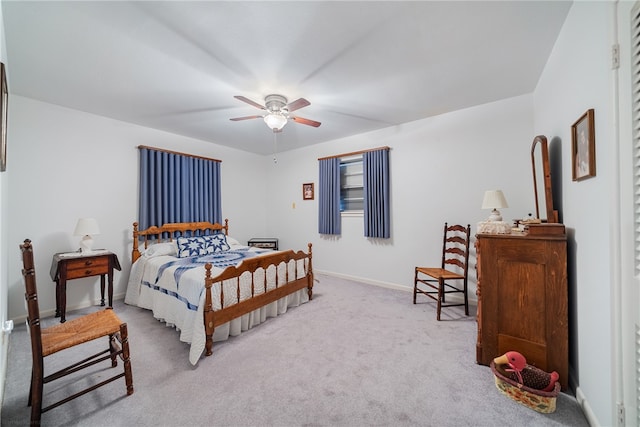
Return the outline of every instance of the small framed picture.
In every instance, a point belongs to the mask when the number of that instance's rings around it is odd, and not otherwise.
[[[572,177],[573,181],[579,181],[596,175],[595,148],[595,136],[594,109],[589,109],[586,113],[579,118],[572,126]]]
[[[302,188],[303,192],[303,200],[313,200],[314,198],[314,184],[312,183],[304,183]]]
[[[0,171],[6,171],[7,155],[7,128],[8,106],[8,92],[6,76],[6,71],[4,63],[0,63]]]

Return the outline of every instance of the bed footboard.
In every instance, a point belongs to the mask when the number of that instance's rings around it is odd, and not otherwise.
[[[211,277],[211,264],[206,264],[205,287],[204,323],[206,338],[206,356],[211,356],[213,345],[213,335],[216,327],[257,309],[306,287],[310,301],[313,296],[312,244],[308,243],[308,253],[301,251],[295,252],[291,250],[260,257],[246,259],[238,266],[231,266],[215,277]],[[211,291],[214,283],[232,279],[236,280],[237,296],[240,301],[240,276],[247,272],[251,273],[251,297],[228,306],[224,305],[224,289],[221,285],[220,309],[214,311]],[[260,269],[266,270],[271,266],[275,266],[276,270],[275,288],[256,295],[255,288],[262,285],[267,290],[267,275],[263,274],[263,283],[255,283],[255,272]],[[278,266],[284,262],[287,266],[293,261],[295,266],[293,277],[289,277],[289,268],[285,268],[286,272],[286,277],[283,284],[278,284]],[[304,275],[300,275],[299,265],[299,260],[303,260]]]

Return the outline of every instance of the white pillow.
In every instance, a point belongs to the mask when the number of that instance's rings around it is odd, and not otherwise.
[[[226,238],[226,240],[229,246],[242,246],[236,239],[227,235]]]
[[[158,256],[166,255],[173,256],[177,256],[178,251],[176,242],[164,242],[162,243],[158,243],[150,245],[145,251],[143,255],[147,258],[150,258]]]

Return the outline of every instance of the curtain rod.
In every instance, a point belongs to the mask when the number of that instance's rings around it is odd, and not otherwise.
[[[337,155],[329,156],[318,158],[318,160],[324,160],[333,158],[337,158],[351,156],[361,154],[368,152],[380,150],[390,150],[390,147],[386,146],[375,148],[346,153]]]
[[[195,155],[164,149],[153,147],[141,145],[136,148],[141,149],[146,149],[173,154],[180,155],[188,157],[201,159],[210,161],[219,162],[221,163],[222,161],[218,159],[204,157],[202,156]]]

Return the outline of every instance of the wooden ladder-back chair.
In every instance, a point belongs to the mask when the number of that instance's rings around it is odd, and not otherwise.
[[[125,378],[127,396],[134,392],[128,342],[127,325],[120,320],[111,308],[93,313],[45,328],[40,326],[40,319],[32,244],[27,238],[20,246],[22,252],[23,268],[22,272],[26,288],[25,297],[28,313],[28,322],[32,351],[32,371],[30,392],[28,403],[31,408],[31,424],[39,424],[42,413],[54,408],[122,377]],[[111,367],[117,367],[117,356],[123,360],[124,371],[43,408],[43,385],[101,362],[111,360]],[[46,376],[44,374],[44,358],[53,354],[104,337],[108,339],[107,349],[72,364],[67,367]]]
[[[413,298],[413,303],[416,304],[416,298],[418,293],[422,294],[437,301],[437,321],[441,320],[441,307],[464,306],[465,310],[465,315],[469,316],[467,288],[468,280],[468,269],[470,238],[470,225],[449,225],[445,222],[443,241],[442,260],[440,268],[428,267],[415,267]],[[446,302],[445,296],[451,293],[463,293],[463,302]]]

